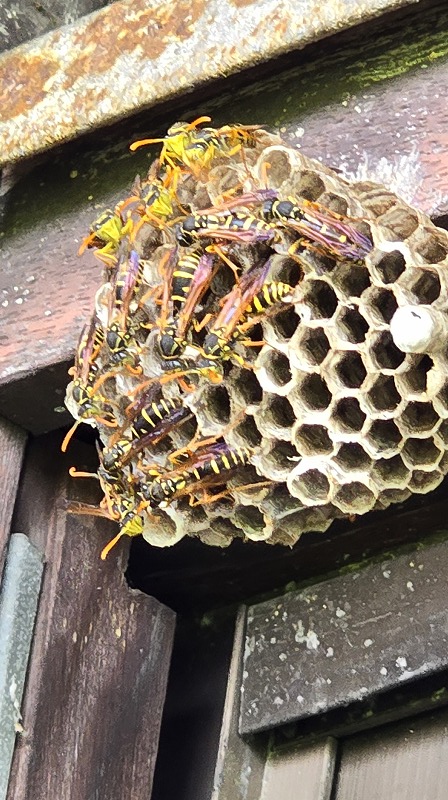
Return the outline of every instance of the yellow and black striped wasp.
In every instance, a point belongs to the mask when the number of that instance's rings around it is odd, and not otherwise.
[[[231,211],[220,211],[216,213],[199,213],[188,215],[179,223],[175,227],[175,233],[178,244],[182,246],[189,246],[202,239],[214,239],[245,244],[260,242],[270,244],[277,238],[276,225],[265,221],[245,212]]]
[[[98,479],[104,494],[103,498],[98,506],[72,501],[67,502],[64,509],[69,513],[102,517],[118,523],[120,527],[119,532],[102,550],[100,558],[104,560],[112,548],[121,537],[128,536],[133,537],[143,533],[144,521],[143,515],[140,510],[141,499],[137,493],[138,485],[130,481],[125,481],[114,471],[110,471],[105,468],[100,451],[99,453],[100,463],[97,473],[78,472],[74,467],[69,470],[69,474],[73,477],[90,478]]]
[[[348,218],[339,215],[316,202],[291,197],[286,200],[276,199],[266,199],[262,205],[261,214],[264,220],[270,223],[275,222],[279,223],[287,229],[295,231],[303,237],[296,242],[289,248],[288,253],[293,257],[301,248],[309,243],[320,253],[339,259],[358,261],[362,260],[374,248],[371,240],[357,229]]]
[[[104,329],[95,313],[91,318],[90,322],[85,325],[81,333],[77,348],[74,366],[70,368],[69,374],[73,376],[73,382],[71,386],[71,396],[77,408],[77,419],[65,438],[62,445],[62,451],[65,451],[74,432],[80,423],[86,420],[93,420],[98,423],[113,427],[117,424],[112,408],[108,400],[98,390],[102,380],[99,376],[98,358],[103,348],[105,338]]]
[[[117,262],[117,253],[120,243],[124,237],[128,235],[132,232],[134,225],[133,221],[129,215],[127,219],[122,216],[121,209],[122,204],[117,204],[114,210],[110,209],[103,211],[97,219],[91,224],[89,235],[83,240],[77,254],[81,255],[86,249],[96,249],[94,254],[109,270],[113,270]]]
[[[206,487],[225,485],[228,479],[236,469],[248,465],[253,454],[253,450],[245,446],[233,447],[224,442],[217,442],[201,451],[191,453],[184,464],[180,467],[158,475],[149,483],[142,482],[139,487],[139,493],[143,499],[141,507],[152,510],[165,508],[175,500],[189,495],[192,506],[194,503],[193,496],[199,492],[202,503],[207,502]],[[228,494],[227,489],[220,497]],[[218,496],[214,495],[212,499],[217,500]]]
[[[154,402],[154,392],[152,388],[149,393],[144,394],[132,407],[132,413],[128,408],[126,412],[129,419],[126,425],[127,433],[121,431],[118,439],[102,451],[102,461],[104,468],[114,475],[125,466],[141,451],[160,442],[163,438],[192,418],[193,414],[189,408],[183,405],[182,400],[177,397],[168,399],[162,398]]]
[[[221,300],[221,309],[209,327],[201,348],[201,356],[196,363],[197,368],[213,382],[219,382],[222,378],[222,361],[232,359],[241,365],[245,363],[241,356],[234,352],[234,344],[241,339],[247,330],[255,325],[257,318],[264,314],[268,308],[280,302],[287,300],[293,293],[293,287],[278,281],[268,281],[267,277],[271,266],[270,258],[262,267],[255,268],[241,276],[240,284],[236,286]]]
[[[210,117],[202,116],[189,123],[181,121],[174,124],[169,128],[165,137],[140,140],[132,144],[130,148],[133,151],[144,145],[162,143],[162,149],[160,155],[160,163],[169,165],[174,170],[184,167],[196,176],[204,169],[208,169],[215,158],[222,156],[229,157],[240,151],[243,146],[254,146],[257,140],[257,133],[263,129],[256,125],[226,125],[220,128],[198,128],[202,123],[211,121]]]
[[[187,339],[188,331],[194,319],[195,312],[205,293],[210,285],[217,268],[213,254],[206,252],[202,248],[186,254],[177,261],[174,253],[171,265],[167,272],[162,303],[162,313],[159,323],[158,347],[163,357],[167,359],[177,358],[181,355],[188,343]],[[167,311],[168,307],[172,310]]]

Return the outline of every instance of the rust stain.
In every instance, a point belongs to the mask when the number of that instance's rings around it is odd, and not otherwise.
[[[232,5],[238,8],[240,7],[255,6],[256,8],[257,3],[252,0],[229,0]]]
[[[78,78],[87,75],[104,73],[113,66],[120,56],[138,50],[149,58],[154,59],[161,55],[170,41],[187,39],[191,36],[194,24],[199,19],[205,8],[205,0],[196,0],[192,2],[164,3],[155,8],[138,8],[138,2],[130,11],[128,7],[117,3],[112,18],[107,9],[92,20],[88,26],[73,35],[73,47],[81,53],[65,71],[66,78],[62,86],[66,89],[70,88]]]
[[[15,56],[12,52],[7,62],[7,68],[2,76],[0,96],[0,120],[7,120],[22,113],[26,113],[37,103],[44,98],[50,88],[51,78],[57,73],[60,68],[58,61],[49,57],[24,55],[22,51]]]

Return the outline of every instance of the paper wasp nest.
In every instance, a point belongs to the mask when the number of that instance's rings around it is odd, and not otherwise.
[[[185,535],[196,536],[209,545],[227,546],[235,537],[292,545],[304,531],[325,531],[335,518],[359,515],[434,489],[448,471],[448,357],[446,316],[448,305],[448,234],[383,187],[372,183],[349,184],[330,170],[282,143],[278,138],[264,133],[256,149],[244,151],[256,185],[273,187],[282,199],[294,195],[356,220],[375,244],[363,263],[324,257],[311,249],[305,253],[302,269],[288,255],[274,254],[271,277],[294,286],[294,303],[277,305],[248,335],[263,346],[239,350],[254,368],[249,369],[227,362],[224,380],[218,385],[201,378],[193,392],[185,394],[185,402],[194,412],[202,436],[222,436],[231,445],[244,445],[255,449],[250,466],[242,468],[228,485],[262,483],[231,492],[235,502],[225,500],[190,508],[187,498],[178,501],[145,522],[144,537],[152,544],[169,547]],[[213,166],[204,183],[180,186],[180,201],[196,209],[210,207],[215,198],[244,178],[240,153]],[[154,457],[163,460],[169,450],[188,444],[195,427],[189,422],[155,448]],[[160,369],[160,357],[153,348],[149,334],[144,373],[150,377]],[[233,278],[225,269],[216,276],[214,290],[218,297],[231,289]],[[159,240],[148,237],[140,243],[143,258],[158,260]],[[182,393],[175,380],[162,387],[166,398]],[[119,376],[108,393],[132,386],[132,380]],[[252,263],[256,262],[258,245],[240,246]],[[106,444],[110,430],[102,428]]]

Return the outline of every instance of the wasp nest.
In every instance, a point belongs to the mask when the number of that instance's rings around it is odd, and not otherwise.
[[[171,451],[188,447],[192,439],[226,442],[232,448],[247,448],[247,463],[221,480],[230,492],[214,501],[192,504],[188,494],[143,516],[143,537],[156,546],[170,546],[188,534],[210,545],[227,546],[235,537],[292,545],[304,531],[325,531],[334,519],[382,509],[411,495],[431,491],[440,483],[448,468],[448,422],[447,277],[448,234],[383,187],[369,182],[349,184],[337,174],[286,145],[278,138],[262,131],[252,147],[218,157],[201,173],[181,179],[176,189],[179,205],[190,214],[213,206],[224,198],[270,186],[277,198],[310,201],[319,212],[321,240],[303,247],[299,261],[288,253],[290,243],[299,236],[283,229],[281,242],[225,242],[225,255],[243,271],[269,259],[269,280],[282,282],[293,288],[292,293],[256,319],[257,325],[246,332],[255,346],[235,345],[240,360],[226,359],[221,382],[211,382],[205,374],[186,377],[188,388],[173,379],[159,385],[154,399],[181,400],[190,411],[189,418],[143,454],[147,461],[169,471],[167,457]],[[104,394],[122,426],[130,392],[143,382],[165,374],[167,363],[156,345],[160,303],[149,296],[143,308],[154,327],[140,339],[140,359],[144,374],[134,377],[124,364],[103,383]],[[353,224],[374,245],[362,260],[325,251],[325,210]],[[147,223],[137,235],[134,244],[145,264],[141,295],[160,281],[158,266],[170,248],[169,230]],[[230,292],[236,280],[230,268],[222,263],[197,310],[198,319],[219,307],[219,300]],[[107,281],[97,295],[97,315],[103,320],[111,287]],[[102,441],[107,448],[115,431],[97,421]],[[204,333],[192,333],[193,343],[200,348]],[[103,351],[98,363],[105,369],[110,360]],[[255,202],[245,211],[257,217],[258,209]],[[199,356],[188,346],[185,354],[194,361]],[[72,397],[68,405],[78,414]]]

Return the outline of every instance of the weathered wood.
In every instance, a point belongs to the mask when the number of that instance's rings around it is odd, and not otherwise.
[[[448,710],[429,716],[420,716],[392,727],[382,728],[367,735],[359,735],[345,741],[342,746],[339,776],[335,800],[377,800],[381,798],[392,798],[396,800],[445,800],[447,795],[446,780],[446,767],[448,756]]]
[[[329,738],[325,741],[309,746],[294,746],[277,751],[270,754],[266,763],[261,800],[297,800],[299,788],[300,800],[330,800],[336,761],[337,744],[334,739]]]
[[[36,371],[45,371],[42,398],[51,408],[56,390],[63,391],[64,382],[48,368],[72,358],[76,341],[98,285],[100,270],[90,253],[78,260],[75,251],[99,209],[126,195],[134,175],[148,163],[146,153],[126,157],[128,143],[140,133],[161,133],[180,113],[187,118],[209,112],[219,124],[234,119],[279,127],[286,137],[300,145],[304,152],[355,174],[359,163],[366,161],[375,176],[415,199],[421,208],[438,213],[445,208],[448,191],[448,162],[446,143],[446,107],[440,87],[447,83],[444,33],[448,19],[446,5],[441,1],[425,3],[372,23],[355,32],[346,32],[301,52],[299,66],[276,74],[275,78],[226,92],[220,85],[220,100],[199,101],[162,117],[129,122],[124,130],[89,140],[90,151],[77,152],[69,147],[51,155],[51,164],[38,165],[14,185],[7,197],[0,282],[2,326],[8,333],[4,344],[0,384],[5,384]],[[16,409],[11,395],[5,396],[2,408],[5,415],[29,426],[27,413]],[[55,428],[60,421],[55,414],[52,421]]]
[[[336,6],[323,5],[316,0],[303,0],[299,7],[291,0],[284,0],[281,10],[271,5],[270,0],[244,0],[242,12],[239,0],[196,0],[186,3],[182,0],[160,1],[148,5],[144,0],[122,0],[66,29],[58,30],[7,55],[0,64],[9,79],[5,82],[0,120],[0,134],[3,144],[0,163],[30,156],[59,142],[119,119],[144,107],[149,108],[194,86],[241,70],[295,49],[368,19],[418,0],[348,0]],[[116,91],[119,78],[122,91]]]
[[[246,610],[243,606],[239,611],[236,623],[232,660],[230,665],[217,762],[215,773],[212,800],[259,800],[263,777],[266,754],[266,742],[247,742],[238,735],[238,721],[240,701],[240,690],[242,679],[242,651],[244,644],[246,621]]]
[[[111,533],[111,526],[96,518],[68,516],[60,505],[70,493],[85,502],[97,501],[98,489],[88,480],[73,481],[66,472],[70,462],[89,468],[90,448],[73,447],[65,459],[58,452],[59,435],[36,440],[30,451],[15,522],[45,554],[46,566],[23,710],[24,735],[16,749],[8,798],[19,800],[31,797],[36,800],[57,796],[61,800],[94,797],[122,800],[150,796],[173,637],[174,613],[151,598],[129,590],[122,575],[126,553],[125,547],[118,548],[104,564],[99,558],[100,547]]]
[[[446,562],[448,545],[445,541],[335,578],[248,608],[240,724],[240,733],[247,734],[310,717],[361,701],[448,667],[446,589],[446,581],[440,576],[440,565]]]
[[[5,420],[0,419],[0,481],[2,488],[2,501],[0,505],[0,578],[3,570],[6,545],[10,531],[10,525],[13,513],[15,500],[25,447],[27,437],[25,431]]]
[[[72,22],[79,17],[90,12],[104,5],[107,0],[44,0],[38,3],[27,0],[16,3],[10,3],[6,0],[0,2],[0,52],[16,47],[24,42],[41,35],[59,26]]]

